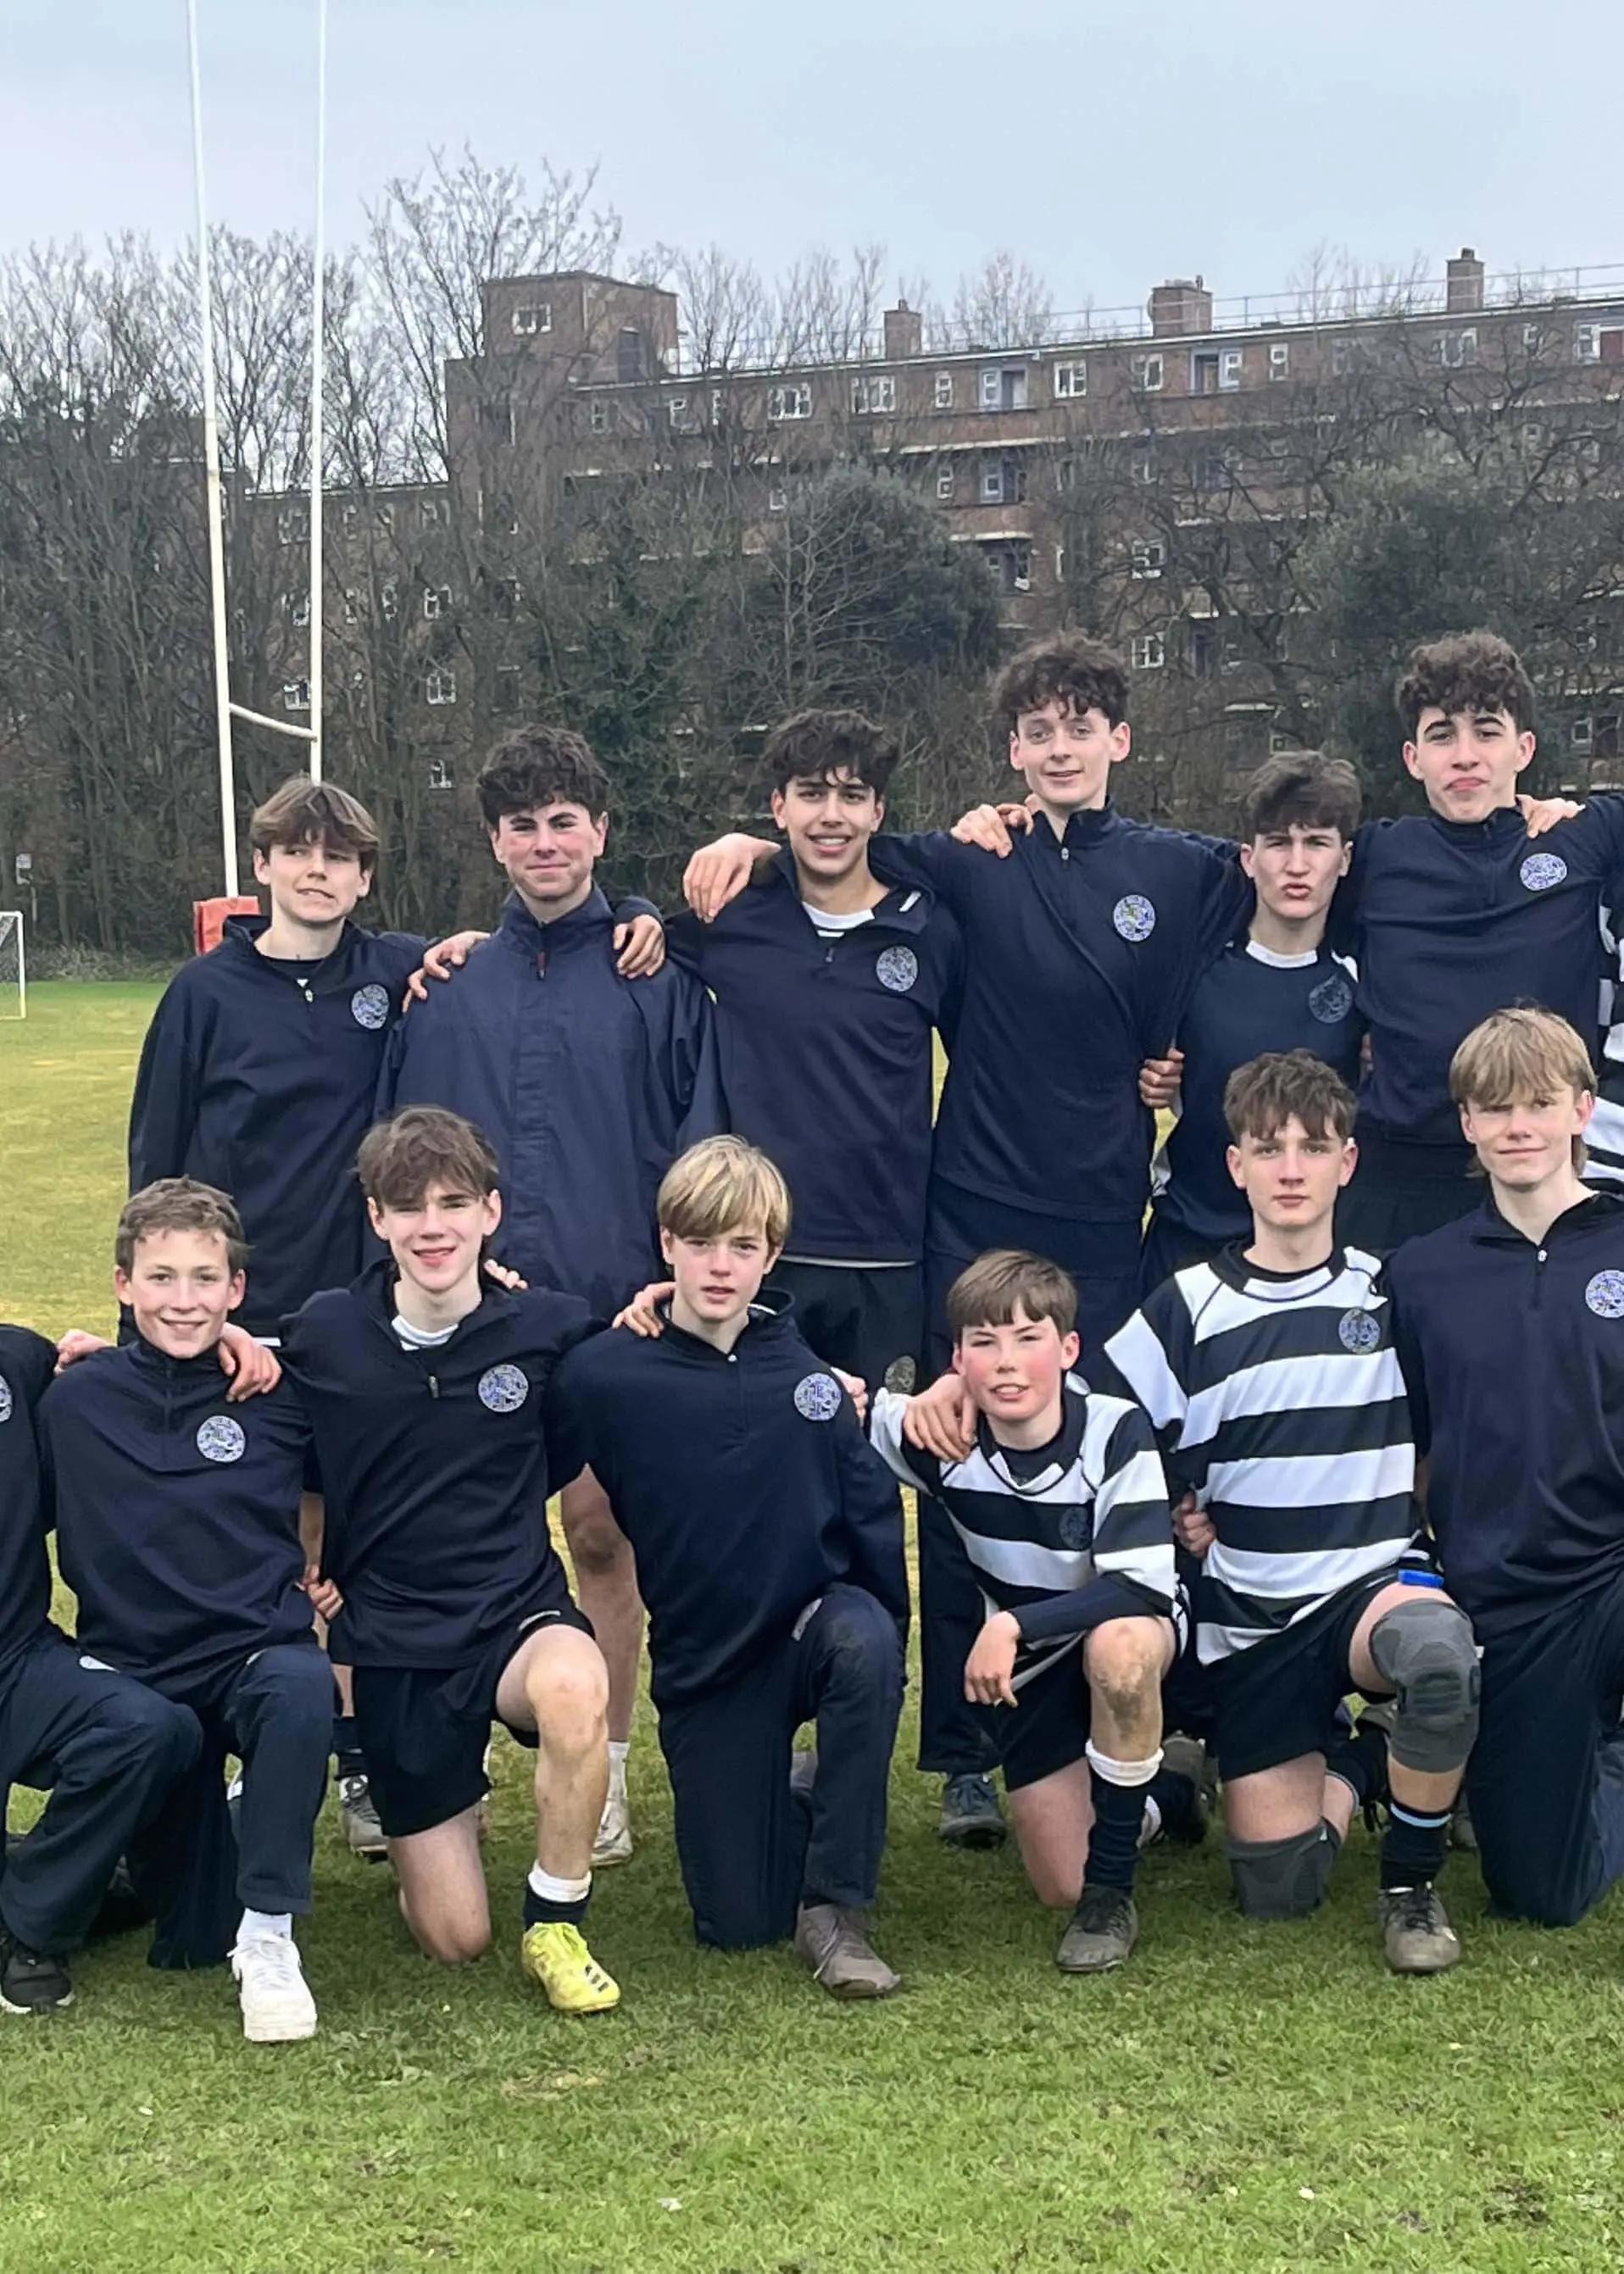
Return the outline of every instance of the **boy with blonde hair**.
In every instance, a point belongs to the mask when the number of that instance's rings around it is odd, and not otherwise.
[[[674,1284],[657,1340],[619,1330],[583,1344],[560,1368],[557,1393],[632,1545],[650,1620],[650,1689],[674,1795],[676,1841],[698,1939],[732,1949],[794,1936],[798,1954],[831,1994],[855,1999],[888,1995],[898,1979],[868,1944],[861,1916],[875,1900],[884,1837],[888,1773],[900,1707],[907,1599],[899,1499],[840,1385],[801,1339],[788,1299],[761,1292],[789,1232],[789,1193],[773,1163],[740,1139],[718,1136],[690,1148],[667,1171],[658,1197],[661,1247]],[[816,1723],[817,1752],[792,1788],[792,1738],[804,1721]]]
[[[1470,1614],[1482,1648],[1481,1731],[1468,1770],[1467,1791],[1489,1893],[1500,1912],[1558,1926],[1578,1921],[1624,1871],[1624,1742],[1619,1714],[1624,1662],[1624,1197],[1589,1191],[1580,1178],[1596,1081],[1581,1034],[1550,1011],[1522,1006],[1498,1012],[1474,1029],[1455,1051],[1449,1076],[1462,1132],[1488,1181],[1477,1212],[1398,1249],[1385,1271],[1418,1451],[1428,1461],[1427,1510],[1451,1591]]]

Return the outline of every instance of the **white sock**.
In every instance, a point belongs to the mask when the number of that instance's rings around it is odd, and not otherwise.
[[[575,1903],[584,1901],[590,1894],[592,1879],[590,1870],[583,1879],[572,1879],[555,1877],[546,1872],[537,1864],[531,1867],[528,1875],[528,1883],[531,1891],[541,1900],[558,1904]]]
[[[1086,1743],[1086,1755],[1092,1770],[1106,1782],[1120,1788],[1128,1788],[1147,1785],[1153,1781],[1162,1763],[1162,1748],[1142,1760],[1123,1761],[1104,1754],[1090,1740]]]
[[[245,1909],[237,1932],[238,1944],[257,1937],[272,1937],[289,1939],[292,1935],[292,1918],[290,1914],[265,1914],[251,1909]]]
[[[609,1779],[611,1788],[623,1791],[626,1784],[628,1758],[630,1751],[630,1742],[610,1740],[608,1743]]]

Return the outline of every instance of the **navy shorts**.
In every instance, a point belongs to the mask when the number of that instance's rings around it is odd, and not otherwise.
[[[1084,1757],[1091,1726],[1091,1698],[1084,1667],[1083,1638],[1097,1628],[1118,1618],[1156,1616],[1152,1603],[1134,1588],[1109,1575],[1098,1575],[1088,1584],[1086,1602],[1079,1622],[1079,1638],[1017,1688],[1018,1705],[970,1707],[996,1750],[1007,1791],[1014,1792],[1059,1772]]]
[[[1326,1750],[1335,1741],[1336,1709],[1355,1687],[1349,1669],[1353,1635],[1372,1596],[1417,1566],[1412,1560],[1346,1587],[1293,1625],[1208,1666],[1220,1777],[1226,1781],[1262,1772]]]
[[[883,1385],[906,1394],[915,1387],[924,1335],[923,1271],[920,1265],[872,1268],[780,1260],[769,1276],[768,1286],[793,1298],[795,1322],[806,1341],[823,1363],[860,1376],[873,1392]]]
[[[490,1789],[485,1765],[501,1676],[527,1638],[541,1626],[555,1623],[592,1635],[591,1623],[565,1593],[561,1602],[521,1617],[471,1663],[454,1669],[357,1667],[354,1672],[355,1715],[372,1796],[386,1837],[402,1838],[434,1828],[475,1806]],[[535,1731],[504,1724],[517,1742],[533,1749],[538,1743]]]

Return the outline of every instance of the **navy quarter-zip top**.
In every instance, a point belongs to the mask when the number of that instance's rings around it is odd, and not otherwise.
[[[1147,1201],[1154,1119],[1138,1097],[1139,1067],[1171,1043],[1196,978],[1245,919],[1252,892],[1234,858],[1201,840],[1124,818],[1111,806],[1071,816],[1061,836],[1040,816],[1003,860],[941,832],[873,839],[870,865],[885,881],[926,880],[959,922],[966,953],[963,1003],[937,1119],[934,1174],[950,1183],[1013,1208],[1078,1221],[1138,1223]]]
[[[282,1359],[312,1422],[327,1506],[323,1570],[341,1586],[345,1606],[334,1623],[335,1653],[350,1664],[400,1668],[453,1668],[470,1662],[531,1610],[556,1600],[566,1585],[545,1521],[547,1495],[576,1474],[582,1462],[546,1393],[561,1357],[597,1328],[584,1303],[545,1291],[485,1288],[480,1302],[442,1345],[407,1350],[393,1331],[395,1268],[385,1256],[348,1289],[324,1291],[307,1303],[286,1330]]]
[[[1351,871],[1333,907],[1333,934],[1339,938],[1348,925],[1359,974],[1359,1004],[1370,1032],[1372,1064],[1360,1099],[1357,1134],[1369,1163],[1380,1155],[1406,1174],[1463,1174],[1470,1160],[1447,1089],[1449,1059],[1466,1035],[1493,1012],[1516,1002],[1533,1002],[1567,1017],[1593,1052],[1598,1038],[1601,965],[1599,908],[1616,900],[1624,870],[1624,798],[1602,797],[1533,840],[1518,808],[1499,809],[1481,822],[1453,822],[1433,813],[1365,825],[1357,834]]]
[[[616,975],[612,937],[617,917],[598,889],[578,909],[543,926],[514,892],[497,930],[471,953],[462,971],[411,1009],[393,1039],[378,1098],[380,1115],[416,1103],[444,1106],[474,1121],[494,1146],[500,1165],[504,1216],[496,1244],[501,1257],[533,1286],[565,1289],[607,1316],[657,1271],[655,1195],[666,1167],[689,1144],[726,1126],[710,1004],[698,981],[669,963],[651,978],[627,982]]]
[[[20,1326],[0,1325],[0,1682],[14,1661],[39,1638],[49,1623],[52,1585],[45,1544],[50,1522],[36,1429],[36,1410],[53,1376],[56,1351],[47,1339]]]
[[[304,1562],[297,1521],[310,1431],[289,1384],[233,1405],[226,1403],[227,1382],[215,1350],[177,1360],[139,1338],[80,1359],[56,1380],[40,1404],[40,1431],[53,1491],[62,1575],[78,1597],[77,1638],[85,1650],[109,1665],[174,1690],[190,1686],[263,1648],[311,1636],[312,1611],[302,1587]]]
[[[837,1580],[867,1589],[899,1621],[908,1614],[901,1513],[896,1486],[867,1441],[848,1398],[798,1333],[787,1298],[763,1297],[730,1353],[667,1323],[658,1341],[618,1329],[596,1337],[572,1353],[559,1374],[556,1392],[636,1555],[639,1588],[649,1611],[652,1698],[662,1707],[718,1689],[787,1642],[801,1616]]]
[[[1431,1456],[1427,1507],[1447,1583],[1484,1640],[1526,1623],[1568,1599],[1608,1585],[1624,1573],[1624,1199],[1600,1193],[1568,1209],[1537,1243],[1502,1218],[1491,1198],[1479,1211],[1397,1248],[1384,1268],[1418,1455]]]
[[[732,1127],[773,1159],[789,1183],[793,1209],[791,1249],[797,1257],[853,1262],[914,1263],[921,1259],[934,1107],[934,1033],[951,1033],[963,975],[958,923],[924,884],[891,888],[864,923],[826,940],[799,894],[793,856],[782,852],[762,883],[742,892],[707,925],[686,910],[665,920],[668,952],[714,994],[723,1082]]]
[[[191,1175],[229,1193],[240,1210],[251,1252],[242,1321],[252,1331],[270,1333],[315,1290],[351,1279],[364,1263],[365,1209],[353,1169],[357,1148],[371,1121],[383,1057],[410,974],[421,962],[425,943],[413,935],[368,932],[349,922],[331,955],[310,963],[267,959],[254,946],[269,919],[239,916],[228,919],[219,946],[185,965],[165,990],[145,1039],[132,1108],[128,1159],[132,1192],[160,1178]]]

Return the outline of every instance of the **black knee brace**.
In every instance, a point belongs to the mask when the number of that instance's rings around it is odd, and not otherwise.
[[[1237,1903],[1245,1916],[1281,1921],[1306,1916],[1320,1905],[1342,1843],[1342,1835],[1326,1820],[1308,1830],[1274,1841],[1246,1842],[1229,1837],[1225,1845]]]
[[[1396,1692],[1397,1710],[1388,1744],[1391,1759],[1420,1773],[1445,1774],[1462,1768],[1477,1734],[1480,1673],[1474,1637],[1466,1615],[1455,1605],[1429,1589],[1397,1604],[1377,1621],[1370,1635],[1370,1654],[1380,1673]]]

